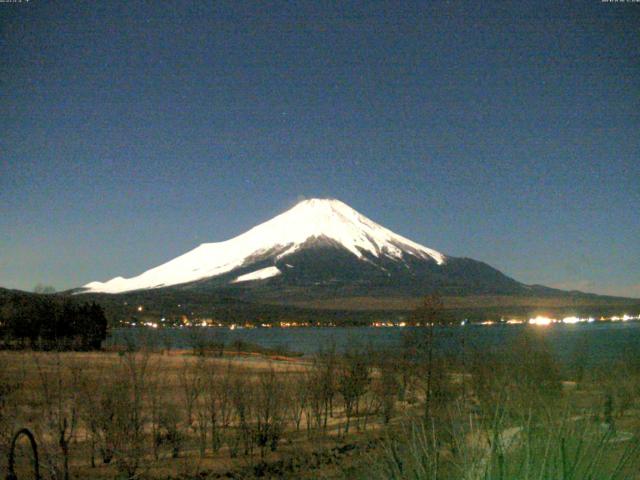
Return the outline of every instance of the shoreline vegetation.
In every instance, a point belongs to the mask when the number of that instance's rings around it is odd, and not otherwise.
[[[147,327],[151,328],[180,327],[273,328],[366,326],[379,327],[412,325],[411,315],[422,299],[418,297],[343,297],[301,301],[261,303],[213,295],[204,299],[187,291],[169,291],[161,298],[144,291],[118,295],[98,294],[71,295],[72,292],[48,293],[30,293],[0,288],[0,339],[11,324],[18,326],[18,334],[30,340],[64,329],[63,322],[56,320],[66,317],[59,314],[60,307],[42,309],[41,304],[70,305],[93,305],[100,309],[110,328],[131,327]],[[554,295],[540,296],[496,295],[443,296],[441,316],[446,317],[450,323],[478,324],[482,325],[524,323],[541,316],[561,323],[565,320],[624,321],[640,318],[640,299],[601,296],[576,292],[558,292]],[[44,335],[40,334],[43,325]]]
[[[529,325],[509,344],[491,351],[467,351],[452,357],[432,351],[433,340],[446,332],[437,321],[438,306],[428,305],[419,314],[437,326],[409,330],[399,351],[374,351],[357,343],[341,354],[329,345],[310,358],[292,356],[285,350],[260,350],[259,345],[241,344],[177,350],[169,347],[124,345],[117,351],[84,352],[2,351],[0,360],[0,471],[6,471],[7,440],[17,428],[29,427],[38,441],[43,478],[102,478],[181,479],[224,478],[431,479],[637,478],[640,423],[640,353],[633,351],[612,368],[585,367],[588,345],[575,352],[570,363],[562,366],[547,347],[542,330]],[[21,441],[16,455],[18,478],[30,478],[29,451]]]
[[[547,333],[553,319],[541,316],[513,331],[514,335],[490,348],[472,347],[465,335],[454,337],[450,327],[460,324],[445,311],[442,298],[430,294],[407,316],[406,323],[420,327],[401,329],[401,343],[394,349],[377,349],[357,338],[338,350],[333,342],[320,343],[314,355],[304,355],[285,345],[266,347],[256,342],[216,335],[205,336],[201,328],[186,327],[190,348],[176,348],[170,335],[142,338],[124,334],[116,345],[103,342],[103,349],[90,351],[99,335],[106,336],[106,317],[98,306],[68,302],[57,297],[37,297],[37,301],[3,307],[5,349],[0,351],[0,474],[8,471],[11,440],[16,431],[27,428],[37,442],[42,479],[60,480],[91,478],[106,479],[190,480],[212,478],[403,479],[625,479],[640,478],[640,350],[632,347],[607,365],[589,361],[594,352],[586,341],[561,358],[552,350]],[[24,438],[13,451],[18,478],[30,478],[33,458]],[[82,339],[91,318],[99,319],[100,329],[87,328],[92,343]],[[461,342],[456,348],[437,348],[445,342]],[[37,329],[19,328],[21,318]]]

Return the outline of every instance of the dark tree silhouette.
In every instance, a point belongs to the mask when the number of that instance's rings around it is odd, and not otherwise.
[[[84,350],[99,349],[107,334],[107,321],[103,308],[94,303],[79,303],[71,298],[52,295],[15,294],[0,301],[0,339],[4,338],[5,347],[22,347],[27,346],[38,349],[77,349]]]
[[[408,334],[405,338],[405,348],[409,349],[417,360],[421,362],[425,372],[425,407],[424,412],[425,420],[429,420],[431,413],[431,403],[433,395],[434,358],[434,341],[437,330],[440,327],[452,324],[452,319],[445,314],[442,298],[436,294],[429,294],[423,298],[420,304],[412,313],[411,318],[413,324],[417,327]]]

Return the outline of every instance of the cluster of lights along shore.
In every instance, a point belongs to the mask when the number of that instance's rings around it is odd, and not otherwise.
[[[528,321],[517,319],[510,319],[506,320],[502,319],[498,322],[489,320],[489,321],[480,322],[480,325],[492,325],[500,323],[511,324],[522,324],[527,323],[532,325],[545,326],[556,324],[567,324],[592,323],[597,321],[604,322],[625,322],[635,320],[640,320],[640,315],[635,316],[624,314],[620,316],[602,317],[597,318],[591,317],[584,317],[568,316],[560,319],[541,315],[528,319]]]
[[[163,317],[159,321],[145,320],[121,320],[121,326],[157,328],[177,328],[192,327],[240,329],[263,328],[293,328],[316,327],[337,327],[334,322],[319,323],[300,321],[281,321],[270,323],[254,323],[250,322],[240,323],[222,323],[211,318],[190,318],[183,314],[180,318],[172,320]],[[635,316],[626,314],[607,317],[586,317],[568,316],[561,318],[557,318],[540,315],[527,319],[516,318],[493,320],[487,320],[480,322],[471,322],[466,319],[459,322],[459,326],[472,325],[490,326],[495,325],[519,325],[526,324],[538,326],[549,326],[555,324],[563,324],[567,325],[583,323],[606,322],[624,322],[640,320],[640,314]],[[422,326],[420,323],[412,323],[402,320],[397,321],[372,321],[368,326],[376,328]],[[137,312],[142,313],[145,309],[142,304],[136,307]]]

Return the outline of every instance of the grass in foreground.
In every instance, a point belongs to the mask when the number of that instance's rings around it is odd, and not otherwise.
[[[257,356],[228,357],[144,352],[96,353],[56,353],[0,352],[0,472],[5,470],[7,438],[19,427],[27,426],[36,434],[40,447],[43,478],[136,478],[144,479],[249,478],[510,479],[639,479],[640,365],[631,359],[603,371],[560,367],[539,337],[526,335],[497,352],[469,352],[462,358],[427,357],[412,341],[402,351],[381,353],[355,348],[340,356],[330,349],[312,359],[279,361]],[[19,450],[19,478],[29,478],[27,450]]]

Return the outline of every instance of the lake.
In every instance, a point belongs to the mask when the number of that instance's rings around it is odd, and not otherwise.
[[[212,341],[222,341],[229,344],[237,340],[258,344],[264,347],[283,347],[307,355],[311,355],[334,344],[341,352],[350,345],[369,346],[378,349],[395,349],[401,345],[403,336],[410,328],[336,327],[274,328],[237,329],[192,327],[194,328],[159,329],[139,328],[113,329],[106,345],[126,344],[129,340],[138,345],[148,343],[161,347],[168,344],[173,348],[192,348],[195,336]],[[572,361],[576,351],[581,350],[589,363],[600,364],[620,359],[629,351],[640,353],[640,321],[626,322],[600,322],[570,325],[558,324],[546,326],[514,325],[498,325],[488,326],[472,325],[444,328],[438,333],[437,348],[452,354],[458,353],[464,348],[470,349],[489,350],[509,343],[525,329],[533,330],[545,338],[552,351],[564,362]]]

